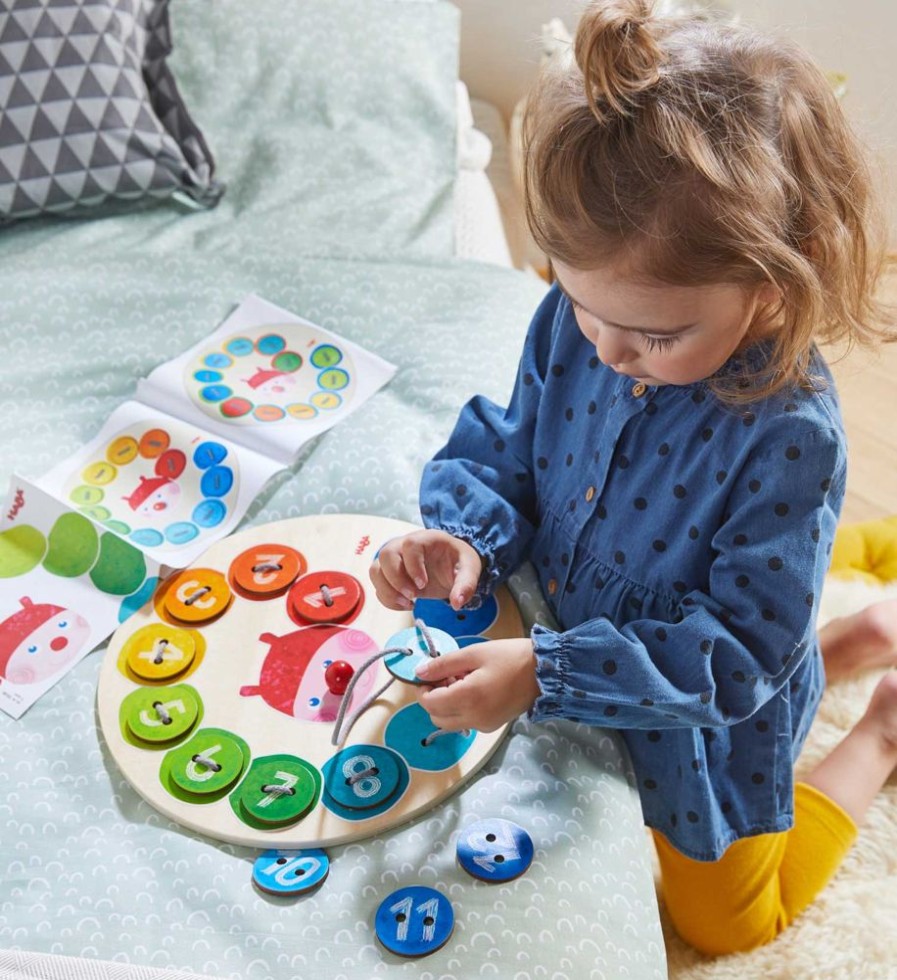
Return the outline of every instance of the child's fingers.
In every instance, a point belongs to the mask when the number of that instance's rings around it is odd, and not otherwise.
[[[463,698],[459,698],[457,687],[438,687],[423,691],[419,695],[419,702],[429,716],[431,721],[436,727],[450,731],[462,729],[469,726],[464,725],[461,713],[464,706]]]
[[[416,598],[418,591],[406,568],[403,551],[393,548],[383,548],[380,553],[372,568],[379,565],[379,572],[385,584],[392,590],[411,602]]]
[[[379,601],[387,608],[405,610],[412,609],[413,600],[394,587],[384,573],[379,558],[370,566],[369,575],[374,586]]]
[[[458,560],[455,566],[455,576],[449,598],[450,603],[454,609],[458,610],[469,601],[476,591],[481,573],[482,561],[478,553],[471,548],[467,548],[459,552]]]
[[[420,680],[428,684],[432,684],[461,677],[469,673],[478,666],[479,661],[470,647],[433,657],[427,658],[416,668],[415,673]]]
[[[423,592],[429,583],[429,577],[427,569],[427,555],[428,551],[426,537],[410,535],[403,541],[402,552],[405,571],[419,592]]]

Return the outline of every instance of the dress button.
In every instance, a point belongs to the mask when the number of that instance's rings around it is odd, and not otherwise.
[[[589,486],[586,491],[585,496],[586,502],[591,502],[594,497],[597,489],[593,486]]]
[[[647,390],[647,385],[643,382],[637,382],[632,388],[631,392],[634,397],[639,398],[643,396]]]
[[[547,585],[549,595],[554,595],[557,590],[557,581],[554,579],[550,579]]]

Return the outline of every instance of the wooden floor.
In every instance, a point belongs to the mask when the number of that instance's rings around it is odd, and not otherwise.
[[[833,352],[827,352],[839,390],[849,443],[847,494],[841,522],[863,521],[897,514],[897,343],[881,346],[874,354],[856,350],[841,360],[835,360]],[[893,271],[886,282],[881,295],[897,309],[897,271]]]

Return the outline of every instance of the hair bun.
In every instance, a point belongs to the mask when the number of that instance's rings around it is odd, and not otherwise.
[[[658,83],[663,54],[651,29],[652,3],[648,0],[595,0],[583,12],[576,34],[574,45],[575,58],[584,78],[587,99],[595,116],[603,122],[612,113],[626,115],[638,103],[640,94]]]

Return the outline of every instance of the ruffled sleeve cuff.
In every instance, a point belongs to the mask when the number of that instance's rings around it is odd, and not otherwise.
[[[536,669],[537,679],[541,692],[528,713],[532,721],[539,722],[552,718],[568,717],[573,713],[565,709],[565,701],[569,700],[568,675],[568,662],[564,635],[537,624],[530,630],[537,664]]]

